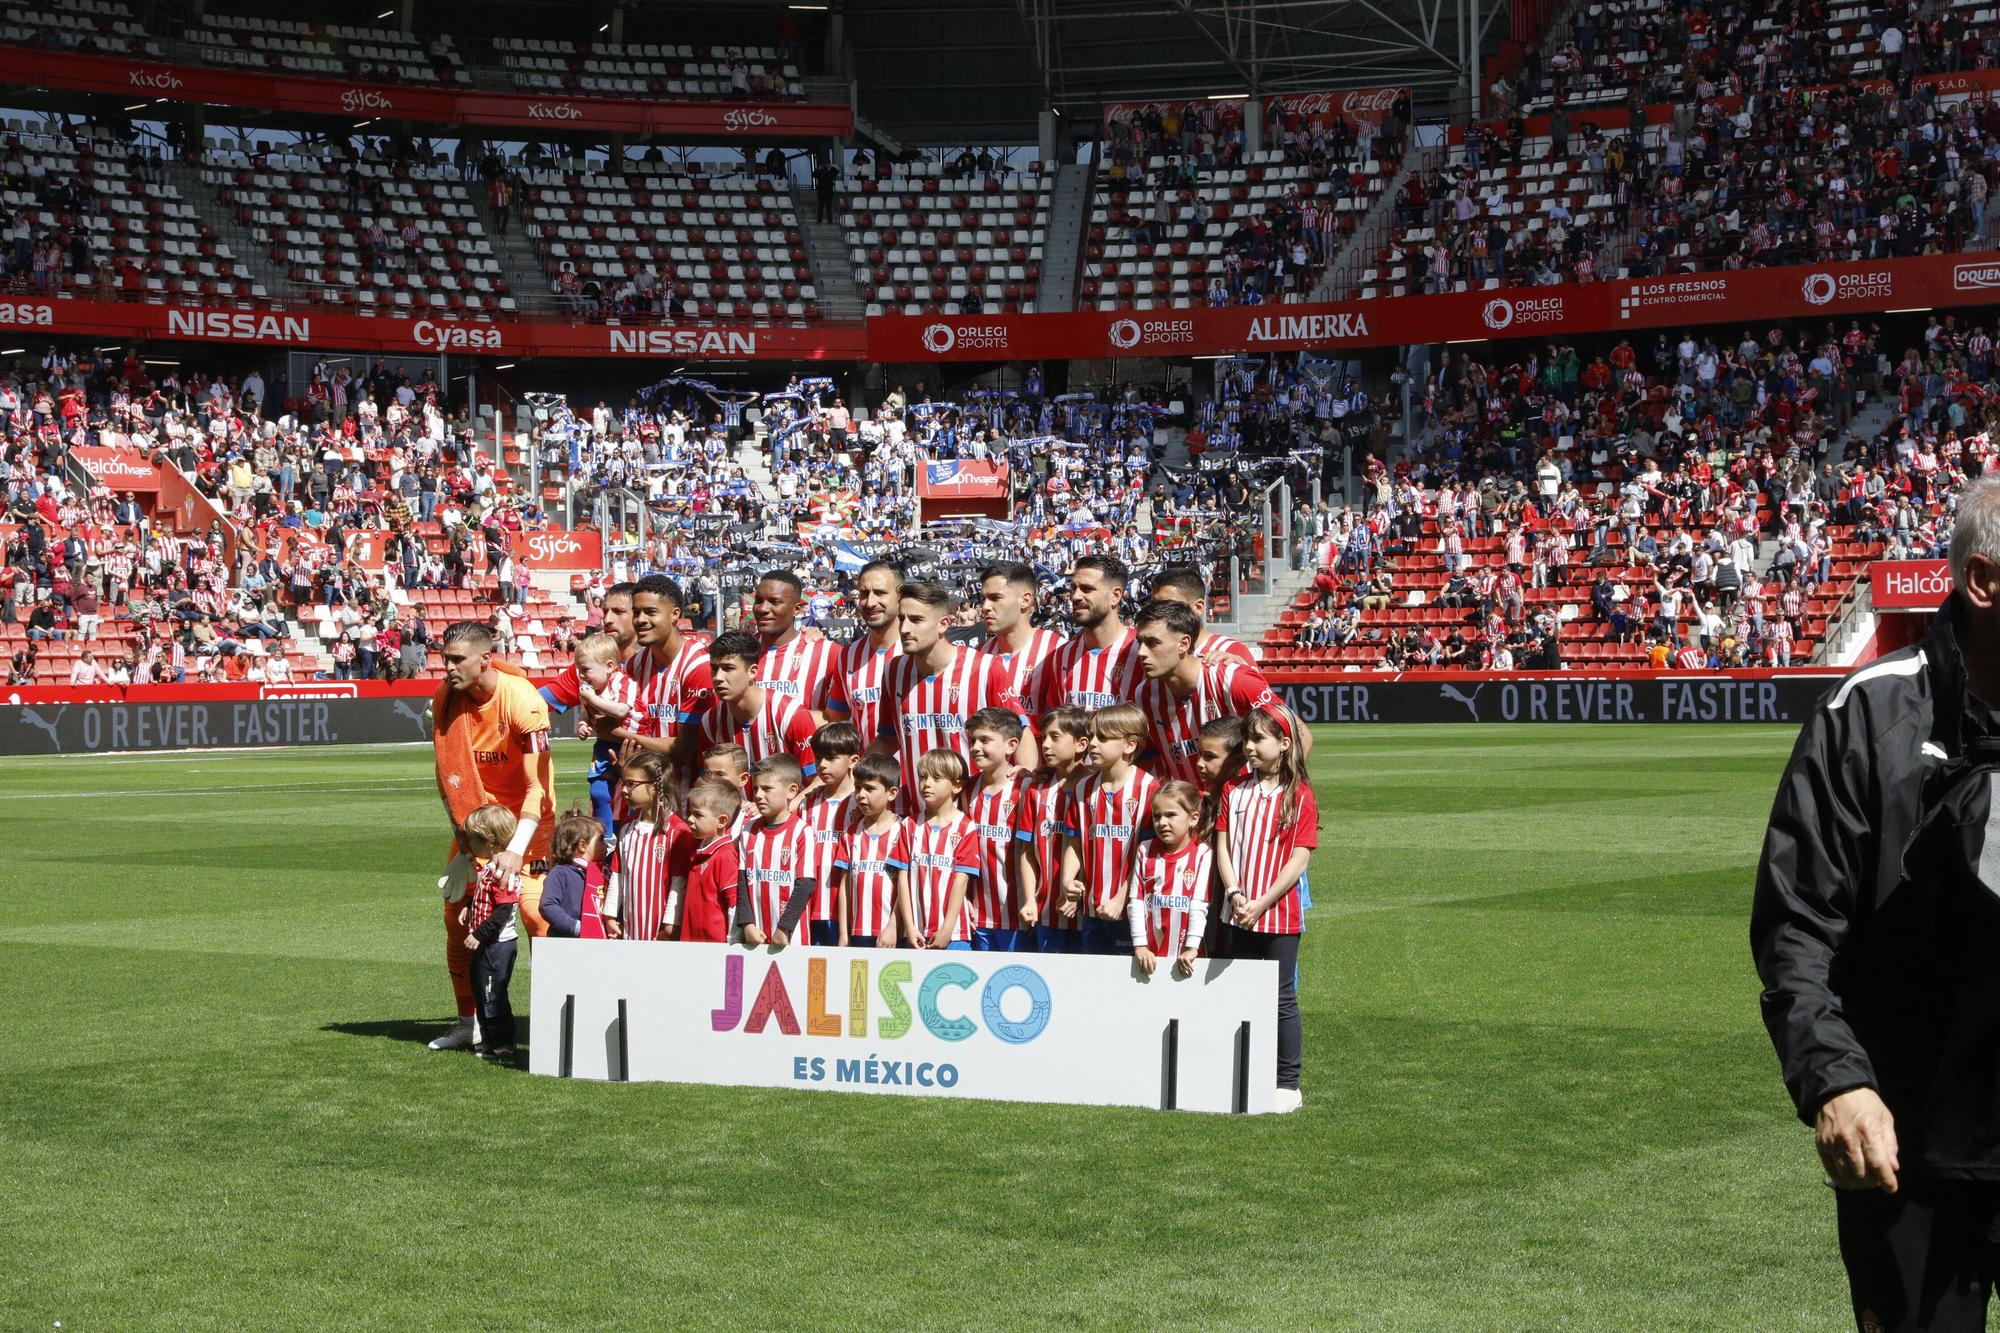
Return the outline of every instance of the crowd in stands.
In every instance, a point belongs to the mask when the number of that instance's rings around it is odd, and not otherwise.
[[[17,680],[39,676],[35,663],[47,644],[101,643],[79,683],[174,680],[289,678],[293,671],[325,668],[337,678],[391,676],[422,670],[428,633],[420,593],[479,587],[501,604],[521,606],[527,581],[513,556],[519,536],[544,526],[541,514],[484,452],[472,447],[462,412],[450,420],[432,379],[395,374],[380,361],[361,373],[321,367],[296,397],[270,396],[256,371],[234,381],[172,367],[157,375],[133,354],[120,361],[51,349],[38,366],[0,376],[0,458],[5,458],[8,535],[0,581],[0,632],[21,637],[11,664]],[[214,518],[196,532],[151,511],[131,492],[94,484],[72,464],[70,447],[108,443],[155,468],[178,470]],[[323,643],[308,646],[312,662],[289,662],[286,624],[309,617]],[[380,552],[363,560],[350,540],[359,533],[381,543]]]
[[[1266,107],[1231,100],[1147,103],[1109,122],[1102,184],[1089,247],[1098,276],[1084,285],[1086,298],[1110,293],[1148,306],[1157,295],[1168,304],[1249,305],[1313,296],[1319,276],[1393,173],[1404,152],[1412,108],[1405,93],[1383,114],[1350,117],[1327,103],[1307,112],[1274,98]],[[1248,153],[1243,120],[1246,110],[1265,116],[1264,150]]]
[[[1791,666],[1811,656],[1864,559],[1942,556],[1958,487],[1992,465],[1991,425],[2000,423],[1992,340],[1983,326],[1937,315],[1918,344],[1897,355],[1876,327],[1856,321],[1811,330],[1660,335],[1647,356],[1626,341],[1587,361],[1565,345],[1501,366],[1448,352],[1417,393],[1420,444],[1390,467],[1374,466],[1359,510],[1326,508],[1310,517],[1317,580],[1283,632],[1292,645],[1347,664],[1507,669],[1570,666],[1577,660],[1684,666]],[[1856,410],[1879,400],[1895,408],[1879,438],[1853,435]]]

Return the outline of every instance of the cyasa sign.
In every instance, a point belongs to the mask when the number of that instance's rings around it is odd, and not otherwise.
[[[1871,565],[1872,600],[1876,610],[1913,610],[1934,611],[1951,591],[1953,584],[1948,561],[1938,560],[1879,561]]]

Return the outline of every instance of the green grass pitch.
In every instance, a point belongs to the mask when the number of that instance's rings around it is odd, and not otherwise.
[[[1297,1116],[1255,1118],[696,1087],[562,1083],[422,1049],[450,1009],[433,883],[444,839],[426,749],[385,748],[0,762],[0,1025],[0,1328],[98,1329],[1203,1326],[1498,1330],[1829,1329],[1848,1320],[1827,1192],[1759,1024],[1745,931],[1757,844],[1791,737],[1782,728],[1442,727],[1322,729],[1313,762],[1324,823],[1303,965],[1307,1105]],[[580,791],[581,750],[559,749],[566,797]]]

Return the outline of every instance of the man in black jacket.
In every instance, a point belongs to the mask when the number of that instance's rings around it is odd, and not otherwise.
[[[1763,851],[1750,930],[1766,1022],[1799,1114],[1815,1131],[1817,1149],[1837,1196],[1839,1238],[1860,1329],[1982,1329],[2000,1247],[2000,989],[1986,979],[2000,952],[1963,948],[1966,938],[1993,939],[1996,902],[1971,873],[1939,874],[1915,857],[1918,830],[1975,745],[2000,739],[2000,480],[1975,483],[1961,499],[1951,550],[1954,590],[1923,643],[1882,658],[1846,678],[1806,723],[1778,790]],[[1986,852],[2000,858],[2000,830]]]

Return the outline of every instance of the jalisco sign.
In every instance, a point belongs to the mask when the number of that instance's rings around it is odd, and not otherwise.
[[[542,1075],[883,1093],[932,1098],[970,1098],[1259,1113],[1274,1110],[1276,966],[1259,960],[1202,960],[1186,979],[1164,965],[1148,978],[1132,962],[1100,957],[853,949],[755,949],[706,944],[633,944],[547,938],[536,943],[531,1071]]]
[[[0,81],[28,86],[116,94],[169,94],[178,101],[338,116],[363,112],[437,124],[536,125],[554,122],[570,128],[614,133],[729,138],[845,138],[853,132],[853,117],[849,106],[790,102],[671,101],[535,95],[381,84],[194,65],[172,65],[119,57],[0,46]]]

